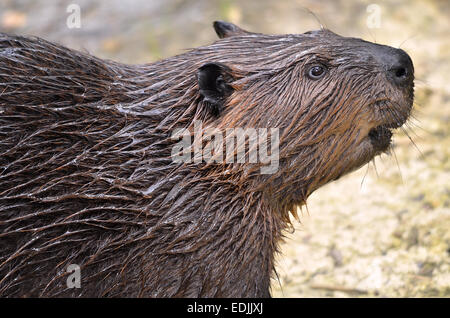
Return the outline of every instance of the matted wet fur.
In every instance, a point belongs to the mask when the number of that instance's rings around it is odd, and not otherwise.
[[[165,297],[270,297],[270,280],[274,273],[274,258],[284,230],[289,226],[289,216],[315,189],[361,166],[389,147],[390,129],[401,126],[409,116],[413,99],[413,74],[396,71],[397,81],[390,79],[384,64],[377,58],[379,50],[397,50],[357,39],[341,37],[326,29],[294,35],[266,35],[247,32],[231,24],[216,21],[215,28],[221,39],[214,43],[152,64],[128,65],[100,59],[40,39],[0,34],[0,296]],[[171,151],[176,141],[170,138],[175,128],[193,128],[193,120],[201,120],[204,128],[213,127],[223,131],[231,127],[278,128],[280,132],[279,167],[275,174],[260,175],[259,164],[186,164],[172,162]],[[230,91],[213,106],[199,91],[198,70],[207,63],[217,66]],[[66,282],[70,263],[81,267],[81,288],[68,288]],[[309,71],[317,64],[326,72],[316,79]]]

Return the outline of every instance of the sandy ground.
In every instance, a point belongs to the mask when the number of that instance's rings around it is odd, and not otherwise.
[[[450,44],[449,29],[450,5],[448,1],[279,1],[257,0],[241,2],[224,0],[209,1],[153,0],[119,1],[42,1],[5,0],[0,3],[0,31],[40,36],[99,56],[129,63],[151,62],[215,40],[215,35],[211,27],[212,21],[219,19],[235,22],[250,30],[268,33],[299,33],[319,28],[321,24],[342,35],[360,37],[368,40],[403,48],[412,56],[416,71],[416,99],[413,118],[406,129],[414,144],[402,130],[395,137],[394,155],[377,158],[375,162],[317,191],[309,198],[307,208],[303,207],[300,222],[293,220],[294,232],[287,233],[277,265],[278,279],[273,280],[273,297],[411,297],[450,296],[450,62]],[[67,28],[67,6],[74,3],[81,7],[81,28]],[[373,12],[379,12],[379,19],[374,19]]]

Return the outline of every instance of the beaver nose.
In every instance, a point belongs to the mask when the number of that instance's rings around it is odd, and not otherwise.
[[[387,50],[383,50],[380,57],[386,71],[389,79],[396,84],[401,86],[410,84],[413,78],[413,65],[411,59],[407,53],[402,50],[389,47]]]

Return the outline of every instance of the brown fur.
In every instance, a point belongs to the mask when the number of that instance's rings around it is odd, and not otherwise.
[[[341,37],[327,30],[295,35],[267,35],[247,33],[241,29],[235,34],[222,34],[223,39],[180,55],[147,65],[127,65],[99,59],[40,39],[2,34],[0,40],[0,296],[42,296],[211,297],[270,296],[270,279],[274,272],[274,257],[283,232],[289,225],[289,216],[315,189],[361,166],[383,151],[372,146],[367,136],[372,129],[381,125],[396,127],[401,125],[409,115],[413,97],[413,86],[399,88],[387,80],[383,71],[367,50],[373,44],[357,39]],[[175,164],[170,157],[174,141],[169,137],[175,128],[192,128],[193,120],[202,120],[204,128],[215,127],[221,130],[232,127],[275,127],[280,129],[280,167],[274,175],[260,175],[258,164]],[[199,95],[196,77],[197,70],[208,61],[229,66],[234,92],[225,100],[223,112],[217,116],[210,114]],[[66,288],[67,268],[68,264],[80,264],[82,280],[80,289]],[[305,76],[306,67],[318,61],[328,65],[328,75],[315,82]]]

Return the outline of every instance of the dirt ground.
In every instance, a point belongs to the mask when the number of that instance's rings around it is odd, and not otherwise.
[[[426,1],[413,0],[381,1],[281,1],[255,0],[242,2],[225,0],[207,1],[156,0],[112,1],[43,1],[5,0],[0,3],[0,31],[39,36],[102,57],[129,63],[151,62],[215,40],[215,35],[210,23],[219,19],[234,22],[252,31],[268,33],[301,33],[324,26],[341,35],[359,37],[367,40],[402,48],[411,55],[415,66],[416,82],[414,115],[405,131],[399,130],[394,139],[395,145],[393,155],[383,155],[372,163],[349,175],[316,191],[310,198],[300,214],[300,222],[293,220],[294,231],[288,232],[277,262],[278,279],[272,280],[273,297],[450,297],[450,62],[450,3],[444,0]],[[68,8],[69,4],[78,4],[81,10],[81,28],[67,28]]]

